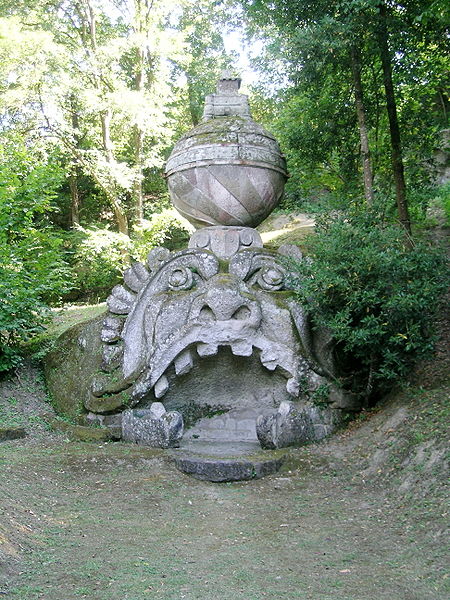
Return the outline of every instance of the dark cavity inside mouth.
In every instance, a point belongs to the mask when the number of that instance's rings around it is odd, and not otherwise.
[[[190,428],[201,419],[220,417],[229,413],[239,419],[239,414],[247,420],[256,418],[259,414],[267,414],[276,410],[280,403],[291,398],[286,389],[286,377],[277,369],[271,372],[261,364],[260,351],[254,347],[252,356],[237,356],[232,353],[230,346],[220,346],[216,355],[200,357],[192,347],[191,351],[195,356],[192,369],[187,374],[177,375],[173,364],[164,372],[169,381],[169,388],[160,400],[168,411],[177,410],[183,415],[186,428]],[[151,404],[155,399],[152,392],[152,398],[148,397],[140,403],[140,407]],[[256,439],[256,433],[252,436]]]

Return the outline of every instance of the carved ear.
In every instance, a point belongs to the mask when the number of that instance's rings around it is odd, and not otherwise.
[[[136,379],[145,364],[147,356],[146,355],[144,332],[144,311],[137,306],[127,320],[122,336],[125,344],[122,368],[124,377],[129,380]]]
[[[335,343],[329,330],[322,327],[312,329],[311,321],[308,314],[299,303],[294,300],[289,300],[288,303],[291,313],[294,322],[307,360],[310,364],[312,369],[320,375],[333,379],[336,377],[336,367],[333,360],[333,354],[332,350]]]
[[[272,254],[264,252],[260,250],[245,250],[235,255],[230,261],[229,272],[252,285],[256,283],[264,290],[269,291],[278,291],[285,288],[286,270]]]
[[[147,269],[140,263],[136,263],[124,273],[124,281],[128,289],[121,285],[115,286],[107,300],[107,304],[110,312],[114,315],[128,315],[125,326],[120,336],[124,341],[124,350],[122,362],[123,379],[130,381],[137,376],[142,368],[143,348],[143,331],[142,326],[139,326],[139,315],[133,317],[137,303],[137,295],[148,281],[150,276]],[[133,344],[127,343],[127,338],[129,341],[131,335],[133,339]]]

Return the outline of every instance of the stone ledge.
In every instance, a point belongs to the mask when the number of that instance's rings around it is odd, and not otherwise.
[[[57,419],[51,419],[49,422],[50,427],[55,431],[65,433],[72,440],[88,442],[100,442],[117,440],[119,438],[113,434],[110,429],[103,427],[97,427],[77,425]]]
[[[184,454],[180,456],[173,455],[172,458],[176,467],[181,471],[198,479],[214,482],[225,482],[258,479],[277,472],[280,468],[284,460],[284,456],[270,454],[267,458],[261,457],[260,455],[253,457],[251,456],[239,458],[225,458],[217,457],[209,458],[195,455]]]

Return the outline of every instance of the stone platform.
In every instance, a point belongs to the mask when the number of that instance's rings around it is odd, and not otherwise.
[[[213,442],[190,441],[182,443],[181,448],[170,451],[176,467],[181,471],[198,479],[214,482],[225,482],[258,479],[278,471],[283,463],[285,455],[284,451],[262,451],[258,442]]]

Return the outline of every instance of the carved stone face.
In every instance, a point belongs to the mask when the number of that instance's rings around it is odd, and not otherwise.
[[[116,285],[108,301],[110,314],[105,320],[102,336],[104,344],[103,366],[105,373],[95,378],[86,407],[95,412],[105,412],[152,401],[156,398],[172,401],[179,407],[187,394],[192,402],[221,405],[230,397],[227,406],[244,406],[257,400],[249,400],[252,394],[258,396],[258,389],[269,390],[273,397],[270,401],[259,400],[264,405],[278,405],[284,398],[298,397],[302,380],[318,378],[311,368],[294,319],[286,285],[286,269],[280,257],[251,244],[249,248],[240,246],[226,259],[221,259],[209,249],[192,248],[172,255],[161,248],[150,252],[148,268],[137,262],[125,275],[125,287]],[[195,375],[177,396],[177,385],[193,370]],[[202,369],[203,360],[207,368]]]

